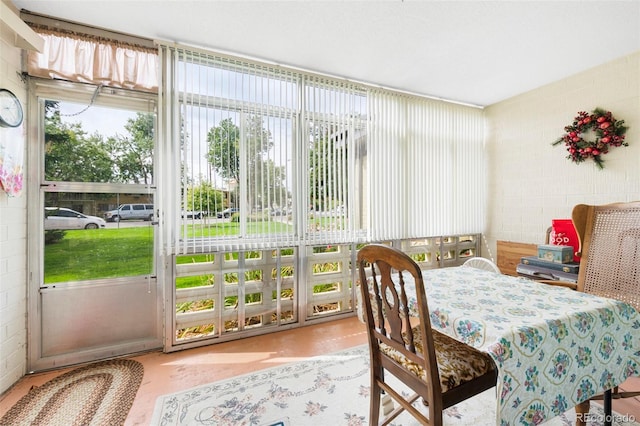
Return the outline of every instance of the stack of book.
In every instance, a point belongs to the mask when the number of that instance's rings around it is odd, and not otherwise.
[[[521,262],[517,265],[516,270],[519,275],[538,280],[551,280],[564,281],[576,283],[578,279],[579,269],[579,263],[571,261],[565,263],[561,263],[543,258],[534,256],[521,257]]]

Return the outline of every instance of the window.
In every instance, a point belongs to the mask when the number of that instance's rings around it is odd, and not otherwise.
[[[181,211],[207,213],[202,215],[184,214],[175,242],[182,252],[222,248],[283,247],[302,242],[316,244],[396,239],[476,232],[482,227],[483,173],[483,120],[480,109],[417,97],[220,55],[172,47],[165,50],[173,60],[167,68],[175,94],[172,110],[179,111],[179,118],[168,127],[171,139],[176,140],[173,168],[180,171],[175,203]]]
[[[154,272],[154,232],[149,223],[149,217],[153,215],[153,208],[146,214],[144,203],[153,203],[155,189],[150,185],[153,181],[153,157],[155,142],[155,95],[136,95],[129,92],[108,95],[119,102],[106,101],[106,96],[95,96],[99,89],[76,84],[66,84],[61,88],[54,82],[32,80],[38,93],[44,128],[40,160],[43,164],[40,189],[44,203],[44,211],[41,218],[44,234],[42,251],[43,259],[43,283],[47,285],[68,282],[93,281],[108,278],[119,278],[150,275]],[[115,214],[119,218],[138,218],[139,222],[120,225],[111,215],[121,205],[123,211],[133,212],[130,202],[142,211],[143,215]]]
[[[358,246],[372,240],[405,245],[427,268],[458,265],[478,248],[477,237],[451,237],[457,233],[476,234],[482,225],[482,114],[479,110],[367,87],[359,84],[199,50],[173,45],[159,49],[167,86],[160,116],[160,143],[159,204],[164,214],[161,242],[165,253],[173,254],[175,307],[173,344],[217,338],[262,327],[273,327],[354,311],[355,274],[351,267]]]

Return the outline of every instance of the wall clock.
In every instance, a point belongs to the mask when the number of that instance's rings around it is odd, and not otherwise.
[[[19,99],[10,91],[6,89],[0,89],[0,126],[5,127],[19,127],[23,120],[23,110]]]

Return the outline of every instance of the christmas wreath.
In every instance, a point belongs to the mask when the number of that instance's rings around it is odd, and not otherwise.
[[[606,154],[611,147],[628,146],[628,144],[625,140],[625,134],[628,128],[624,124],[624,120],[618,120],[613,117],[611,112],[597,108],[590,114],[583,111],[579,112],[572,123],[564,128],[566,133],[552,144],[554,146],[564,143],[569,154],[566,158],[576,163],[580,163],[591,157],[598,167],[602,170],[604,161],[601,156]]]

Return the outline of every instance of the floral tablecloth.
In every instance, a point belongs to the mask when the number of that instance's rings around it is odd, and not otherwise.
[[[498,402],[496,423],[501,426],[536,425],[564,412],[592,396],[621,383],[630,375],[639,375],[640,353],[640,315],[629,305],[612,299],[602,298],[561,287],[542,284],[523,278],[509,276],[467,267],[455,267],[423,271],[432,327],[490,354],[498,366],[499,372],[497,387]],[[417,316],[415,297],[409,304]]]

